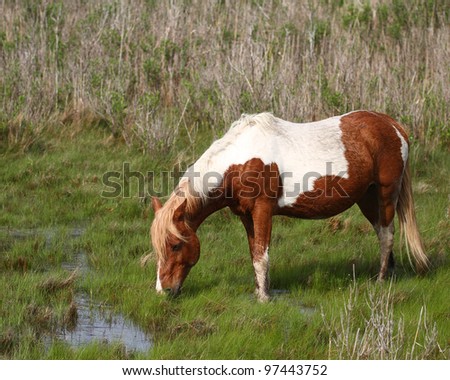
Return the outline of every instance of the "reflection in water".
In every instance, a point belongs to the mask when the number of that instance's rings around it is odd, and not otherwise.
[[[144,332],[121,315],[113,313],[110,308],[91,301],[87,294],[81,293],[76,295],[74,300],[77,310],[76,325],[71,329],[66,329],[57,335],[60,339],[64,340],[74,347],[78,347],[93,341],[107,343],[120,342],[127,350],[134,351],[147,351],[152,345],[150,340]]]

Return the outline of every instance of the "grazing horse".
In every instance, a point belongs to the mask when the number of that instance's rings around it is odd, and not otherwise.
[[[155,216],[151,229],[152,243],[158,258],[156,291],[177,294],[189,272],[199,259],[200,245],[196,232],[201,223],[211,214],[227,206],[233,213],[239,216],[246,230],[255,276],[257,298],[261,301],[269,300],[268,265],[273,215],[283,215],[307,219],[327,218],[341,213],[356,203],[373,227],[379,239],[381,262],[378,279],[382,281],[393,266],[394,215],[397,210],[401,230],[419,271],[426,270],[428,263],[416,223],[408,160],[408,136],[398,122],[384,114],[365,111],[356,111],[312,123],[292,123],[275,117],[269,113],[242,116],[221,139],[215,141],[185,173],[164,206],[157,197],[151,198]]]

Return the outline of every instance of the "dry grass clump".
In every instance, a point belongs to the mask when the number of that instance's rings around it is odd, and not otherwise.
[[[204,336],[208,336],[216,331],[216,327],[208,322],[201,320],[197,319],[195,320],[181,323],[173,327],[170,331],[169,335],[172,339],[180,336],[180,334],[193,337]]]
[[[413,341],[408,340],[403,319],[395,316],[394,309],[396,298],[392,291],[392,286],[387,289],[380,289],[369,283],[365,297],[365,304],[362,308],[359,301],[361,291],[355,282],[350,288],[350,292],[338,319],[329,322],[323,312],[324,325],[329,335],[329,357],[354,360],[363,359],[377,360],[406,359],[446,359],[446,353],[439,345],[436,325],[428,322],[427,317],[426,307],[422,306],[418,317],[416,330]]]
[[[40,285],[40,289],[48,293],[52,293],[59,290],[69,288],[67,287],[73,286],[72,285],[78,276],[78,269],[76,269],[69,274],[68,277],[62,278],[59,277],[55,278],[51,277],[47,279]]]

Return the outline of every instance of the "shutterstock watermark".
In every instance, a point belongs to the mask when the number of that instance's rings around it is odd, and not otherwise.
[[[117,170],[105,172],[102,176],[102,183],[104,187],[100,195],[105,198],[116,198],[118,197],[129,198],[137,196],[141,198],[152,195],[161,196],[166,196],[171,193],[180,180],[181,176],[180,172],[168,171],[164,171],[156,172],[152,171],[144,172],[132,170],[130,163],[124,161],[121,171]]]
[[[305,172],[299,179],[297,174],[290,172],[279,173],[278,171],[272,170],[267,165],[264,171],[226,171],[227,186],[223,186],[223,174],[211,171],[203,174],[190,168],[183,174],[178,171],[150,171],[144,172],[132,170],[130,163],[124,162],[121,170],[109,171],[104,173],[102,177],[103,190],[100,195],[105,198],[115,198],[119,197],[126,198],[137,197],[144,198],[150,196],[164,197],[170,195],[177,186],[180,180],[184,178],[195,184],[195,190],[207,194],[209,198],[217,198],[221,197],[232,198],[243,198],[252,199],[262,195],[272,198],[278,198],[282,196],[290,198],[302,195],[308,198],[331,197],[349,197],[344,187],[347,179],[347,172],[343,171],[334,174],[332,163],[326,163],[325,174],[314,171]],[[183,189],[177,189],[178,193],[182,195]]]

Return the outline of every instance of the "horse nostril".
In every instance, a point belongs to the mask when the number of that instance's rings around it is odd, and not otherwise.
[[[178,287],[174,287],[176,288],[165,288],[164,291],[165,294],[171,297],[175,297],[179,295],[180,291],[180,288]]]

